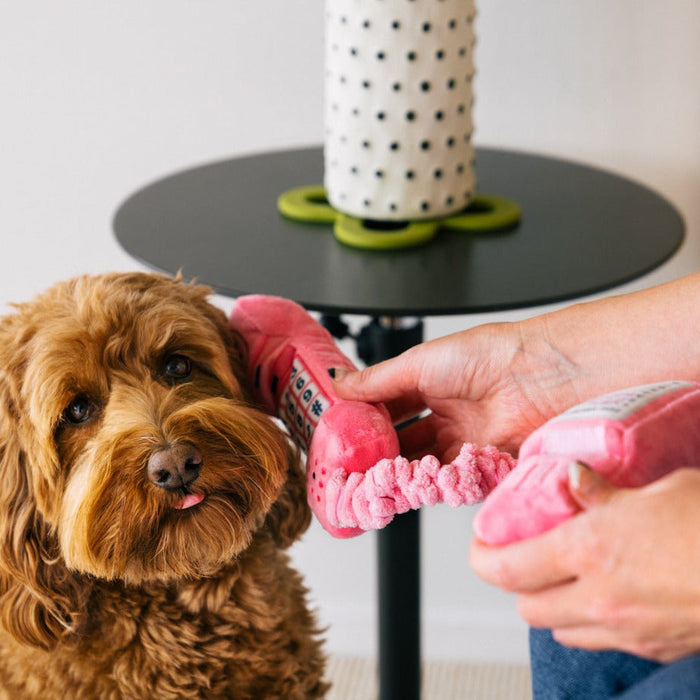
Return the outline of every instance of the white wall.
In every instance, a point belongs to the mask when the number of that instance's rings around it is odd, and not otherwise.
[[[178,168],[244,153],[322,142],[322,49],[323,9],[321,0],[102,0],[0,0],[0,240],[0,304],[26,299],[50,283],[77,273],[139,267],[113,241],[109,220],[119,202],[142,184]],[[678,257],[626,290],[670,278],[699,267],[700,257],[700,4],[695,0],[540,0],[533,2],[482,0],[479,7],[475,120],[478,143],[555,154],[613,169],[658,189],[682,209],[688,225],[688,239]],[[466,564],[471,511],[436,508],[424,514],[425,651],[428,656],[510,660],[526,658],[525,628],[516,618],[513,599],[477,582]],[[315,527],[295,552],[329,632],[329,647],[363,655],[374,650],[374,536],[336,543]],[[529,312],[433,320],[428,323],[429,338],[485,320],[521,317]]]

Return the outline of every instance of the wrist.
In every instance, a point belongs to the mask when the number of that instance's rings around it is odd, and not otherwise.
[[[545,421],[587,398],[585,387],[586,368],[581,359],[571,348],[566,347],[551,326],[549,315],[541,315],[513,324],[513,331],[518,340],[517,349],[513,356],[512,363],[513,377],[526,395],[541,414],[542,420]]]
[[[667,284],[631,293],[577,304],[532,320],[532,325],[554,350],[570,363],[570,373],[575,394],[581,401],[616,390],[649,383],[670,380],[700,381],[700,345],[697,341],[697,328],[700,323],[700,306],[697,302],[700,291],[700,273]]]

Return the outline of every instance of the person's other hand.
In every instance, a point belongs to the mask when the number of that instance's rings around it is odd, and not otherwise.
[[[485,580],[505,590],[518,593],[518,611],[531,626],[551,628],[555,638],[562,644],[592,650],[616,649],[663,662],[670,662],[700,650],[700,468],[678,470],[654,483],[640,489],[615,489],[589,469],[573,467],[572,493],[585,510],[567,522],[538,537],[503,547],[488,547],[476,540],[471,543],[471,563],[476,573]]]

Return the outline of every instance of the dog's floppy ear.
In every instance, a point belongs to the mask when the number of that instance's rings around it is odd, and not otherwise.
[[[307,502],[306,487],[306,476],[303,470],[298,449],[288,442],[286,449],[286,457],[288,466],[287,479],[279,495],[266,518],[265,526],[279,547],[288,548],[308,527],[311,520],[311,512]],[[254,399],[250,379],[247,373],[248,355],[247,345],[241,334],[230,325],[224,312],[210,304],[203,295],[196,302],[216,327],[226,348],[232,371],[250,402],[257,403]],[[207,288],[194,288],[204,294],[208,294]]]
[[[80,587],[59,556],[56,535],[37,510],[27,455],[21,440],[23,427],[20,423],[20,408],[17,384],[10,375],[19,371],[17,367],[8,368],[8,353],[0,351],[0,450],[0,590],[0,623],[6,631],[22,642],[50,649],[61,634],[77,622],[77,611],[81,610]],[[0,324],[0,342],[6,349],[11,343]]]
[[[224,316],[224,326],[219,328],[225,341],[229,358],[233,372],[249,399],[253,400],[251,381],[247,373],[247,366],[248,348],[243,338],[240,333],[231,327]]]
[[[212,291],[204,286],[191,284],[186,286],[190,296],[189,303],[199,310],[215,327],[225,347],[231,369],[236,379],[245,393],[247,398],[251,399],[250,381],[247,375],[247,346],[241,335],[231,327],[223,310],[213,305],[209,300]]]
[[[289,547],[309,526],[311,519],[311,511],[307,501],[306,477],[302,467],[298,449],[290,443],[287,448],[288,470],[288,476],[279,496],[268,513],[265,524],[278,546],[285,548]]]

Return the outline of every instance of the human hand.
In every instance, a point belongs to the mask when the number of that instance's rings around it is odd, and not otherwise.
[[[491,548],[474,539],[471,548],[471,564],[477,574],[486,581],[518,595],[518,611],[531,626],[552,628],[555,639],[565,645],[593,650],[616,649],[663,662],[670,662],[700,650],[700,549],[696,535],[700,529],[700,469],[681,469],[645,487],[637,489],[615,489],[590,470],[583,468],[572,471],[579,484],[571,487],[572,496],[585,508],[584,512],[541,536],[504,547]]]
[[[526,436],[546,420],[579,401],[572,382],[578,368],[541,337],[540,324],[524,324],[500,323],[481,326],[415,346],[401,355],[358,372],[338,372],[335,390],[342,398],[373,402],[385,402],[396,424],[429,409],[432,413],[401,430],[399,436],[403,455],[410,458],[433,454],[446,463],[455,458],[464,442],[493,445],[514,454]]]

